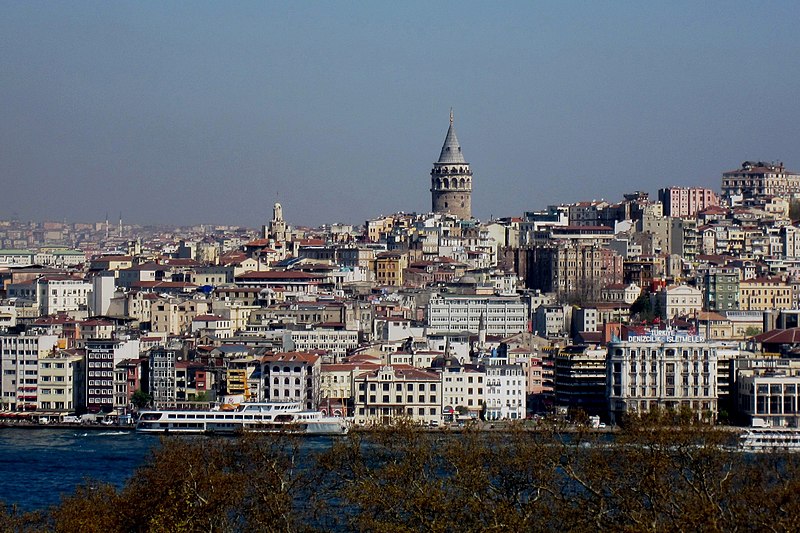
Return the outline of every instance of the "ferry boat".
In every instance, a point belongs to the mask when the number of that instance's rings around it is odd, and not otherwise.
[[[800,452],[800,429],[796,428],[768,427],[749,428],[740,436],[740,448],[745,451],[752,452],[785,451]]]
[[[141,412],[136,425],[136,430],[143,433],[159,433],[194,434],[200,433],[217,434],[233,434],[243,432],[281,432],[320,435],[345,435],[350,427],[344,418],[327,416],[320,412],[311,410],[304,410],[301,403],[273,402],[247,402],[239,405],[233,410],[214,409],[203,411],[169,410],[149,410]]]

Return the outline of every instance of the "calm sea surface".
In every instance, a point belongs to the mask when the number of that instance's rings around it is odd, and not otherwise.
[[[0,433],[0,499],[9,504],[16,503],[24,510],[37,510],[59,502],[61,494],[70,493],[85,479],[97,480],[122,486],[136,468],[143,463],[152,448],[160,444],[157,437],[127,431],[66,429],[27,429],[1,428]]]

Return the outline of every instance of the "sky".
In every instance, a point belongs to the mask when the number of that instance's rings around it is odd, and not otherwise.
[[[788,168],[800,171],[800,2],[541,2],[385,2],[219,1],[55,2],[0,0],[0,219],[90,221],[119,216],[132,223],[261,225],[270,219],[273,202],[280,201],[288,224],[359,223],[386,213],[430,211],[430,171],[439,154],[453,107],[457,134],[474,175],[473,214],[480,219],[517,215],[555,203],[600,199],[619,201],[623,193],[678,185],[720,188],[721,174],[748,160],[783,161]]]

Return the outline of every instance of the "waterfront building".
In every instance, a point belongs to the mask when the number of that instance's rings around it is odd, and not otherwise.
[[[85,393],[85,363],[84,354],[77,350],[55,350],[44,354],[39,360],[38,378],[39,382],[38,399],[38,409],[44,411],[55,411],[63,413],[69,413],[86,406]]]
[[[176,364],[183,356],[182,346],[178,345],[162,346],[150,349],[148,362],[149,390],[155,408],[168,408],[175,405],[176,400]]]
[[[438,423],[442,420],[441,407],[441,377],[437,373],[402,365],[384,365],[376,369],[361,373],[354,377],[354,419],[357,424],[388,423],[397,418],[405,418],[425,424]]]
[[[0,369],[2,369],[2,379],[0,383],[0,410],[35,410],[38,406],[38,397],[39,383],[38,378],[39,360],[52,353],[58,342],[58,336],[50,334],[32,334],[23,332],[19,334],[6,334],[0,335]]]
[[[480,357],[475,361],[481,363],[485,372],[485,416],[486,420],[517,420],[525,418],[526,408],[526,395],[527,383],[522,364],[508,364],[508,358],[490,357]]]
[[[334,416],[348,416],[352,414],[351,409],[354,392],[354,375],[369,370],[376,370],[381,365],[368,363],[340,363],[336,364],[321,364],[320,409]]]
[[[85,353],[86,361],[85,368],[86,406],[89,412],[96,413],[103,411],[107,413],[113,410],[115,403],[115,393],[114,382],[116,365],[126,359],[139,358],[139,339],[87,339],[85,345]]]
[[[263,356],[261,360],[261,371],[264,401],[275,401],[300,402],[308,409],[317,409],[320,402],[321,357],[312,354],[299,352],[285,352]]]
[[[558,409],[570,412],[579,410],[589,415],[603,415],[607,412],[606,389],[606,349],[588,345],[571,345],[560,349],[554,359],[554,380],[555,404]]]
[[[135,391],[140,390],[146,393],[149,392],[149,367],[147,358],[135,358],[122,360],[117,364],[114,370],[114,406],[116,411],[122,414],[126,414],[131,405],[131,400]]]
[[[461,364],[456,357],[440,355],[431,362],[431,370],[441,373],[442,389],[442,415],[445,422],[454,422],[460,417],[479,418],[484,407],[485,400],[486,372],[483,365]]]
[[[608,346],[607,375],[607,392],[612,423],[627,413],[647,412],[656,408],[674,409],[688,408],[702,418],[715,419],[718,410],[717,369],[717,347],[700,336],[669,329],[661,330],[654,329],[642,335],[628,335],[627,340],[614,339]]]
[[[739,362],[736,375],[737,405],[739,413],[752,425],[776,427],[800,427],[800,361],[781,358],[769,358],[767,359],[752,359]]]

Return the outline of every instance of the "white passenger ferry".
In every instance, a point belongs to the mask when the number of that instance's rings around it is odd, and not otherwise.
[[[284,432],[321,435],[345,435],[350,427],[344,418],[326,416],[321,412],[303,409],[301,403],[265,402],[247,402],[239,405],[233,410],[215,409],[204,411],[168,410],[150,410],[141,412],[135,430],[145,433],[193,433],[232,434],[242,432]]]
[[[800,452],[800,429],[794,428],[764,427],[762,428],[751,428],[742,433],[740,440],[740,448],[745,451],[754,452],[783,451]]]

